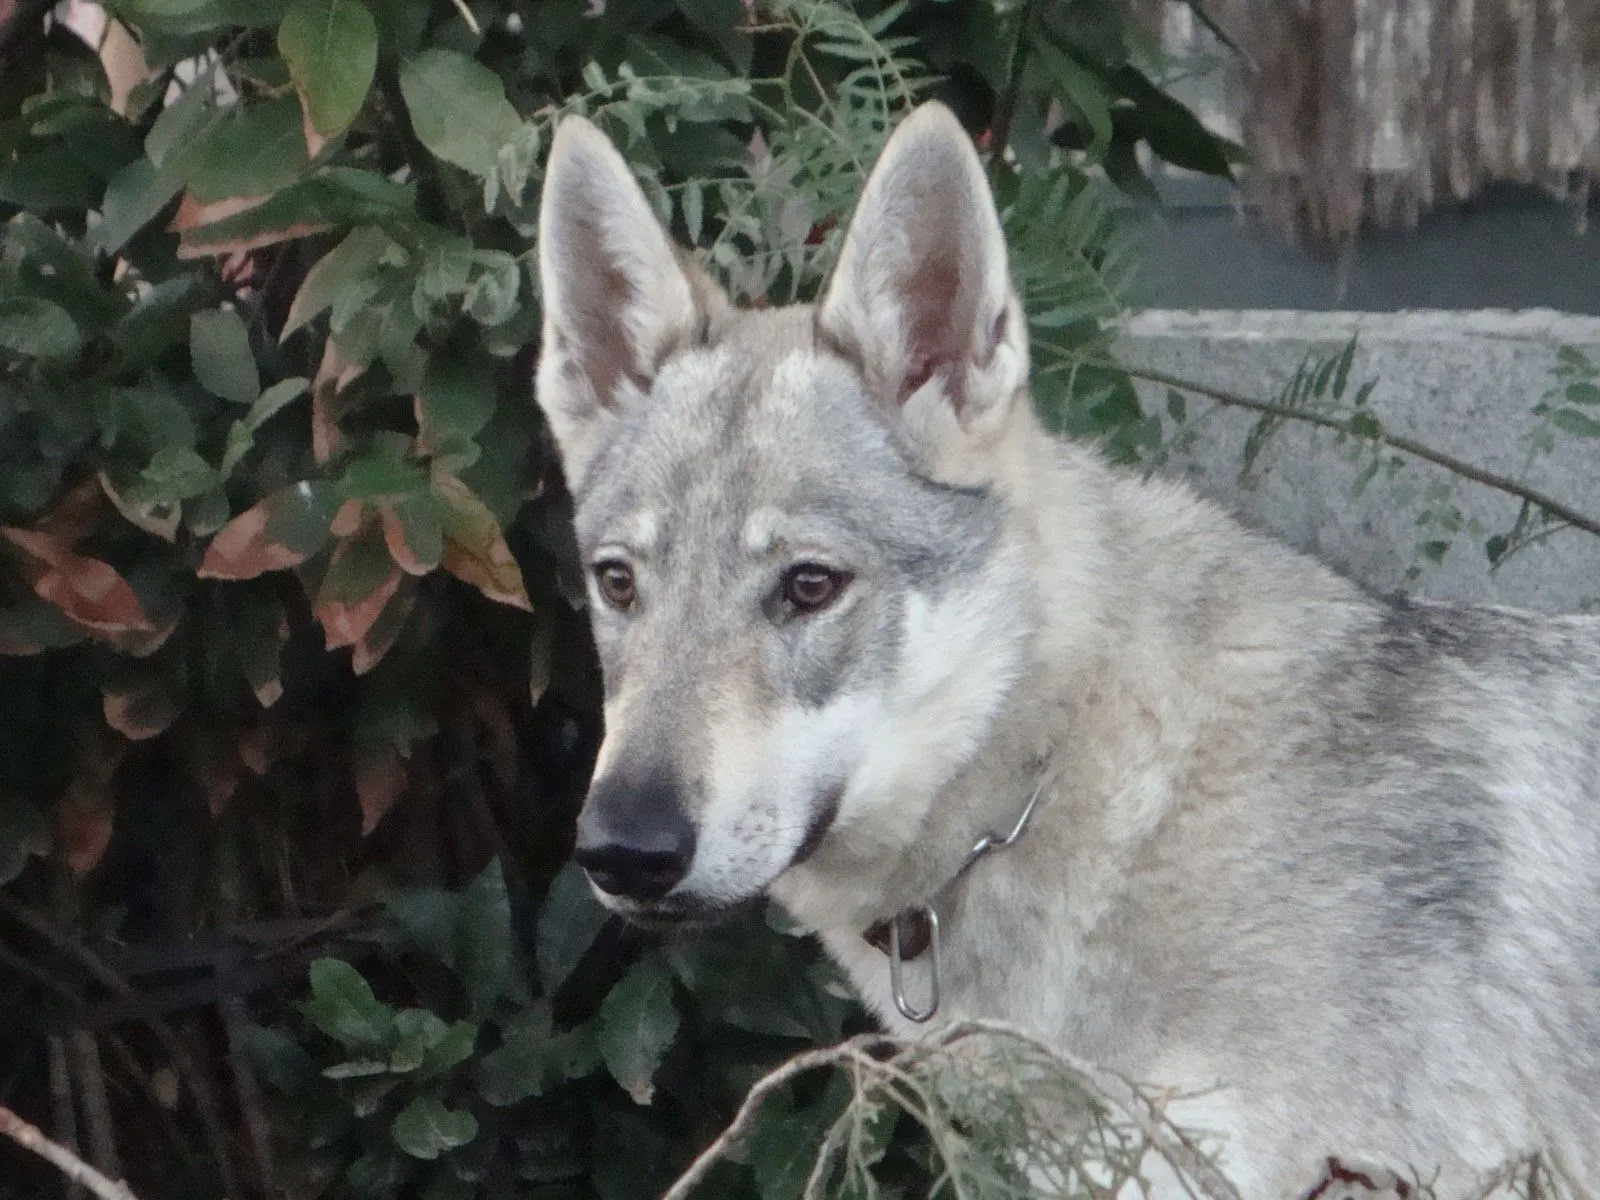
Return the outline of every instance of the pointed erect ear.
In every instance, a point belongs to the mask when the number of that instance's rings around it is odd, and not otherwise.
[[[933,399],[923,389],[936,388],[967,430],[991,423],[1007,410],[1027,375],[1026,329],[1010,285],[1004,237],[988,184],[974,146],[948,108],[928,102],[907,117],[891,137],[865,187],[817,318],[820,335],[860,364],[870,387],[891,407]]]
[[[653,375],[672,352],[700,340],[727,303],[713,283],[676,252],[621,155],[596,127],[580,117],[563,120],[554,137],[542,194],[538,246],[543,308],[543,329],[536,392],[559,444],[568,481],[575,488],[613,425],[648,393]]]

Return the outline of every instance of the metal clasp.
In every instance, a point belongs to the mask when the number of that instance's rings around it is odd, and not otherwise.
[[[940,1003],[940,931],[938,915],[931,906],[925,906],[920,912],[928,921],[930,942],[929,975],[929,1001],[926,1008],[920,1009],[913,1006],[906,994],[904,987],[899,916],[890,921],[890,976],[892,996],[897,1009],[907,1019],[916,1023],[926,1023],[937,1014]]]

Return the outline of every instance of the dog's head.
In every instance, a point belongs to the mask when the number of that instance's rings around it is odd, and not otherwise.
[[[739,312],[669,242],[619,154],[590,123],[570,118],[557,130],[544,189],[539,248],[545,315],[537,394],[559,444],[571,488],[606,686],[606,735],[579,828],[577,857],[610,907],[645,921],[709,917],[762,895],[779,877],[843,837],[889,864],[905,852],[936,793],[970,760],[1017,678],[1023,653],[1016,615],[1026,576],[997,480],[1025,400],[1025,326],[1010,285],[1000,224],[974,147],[946,109],[929,104],[906,119],[890,140],[863,193],[832,281],[818,306]]]

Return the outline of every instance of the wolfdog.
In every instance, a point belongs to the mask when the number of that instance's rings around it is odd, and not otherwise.
[[[1323,565],[1250,531],[1178,483],[1145,480],[1046,433],[1029,402],[1027,322],[1011,284],[1001,224],[975,147],[947,110],[929,103],[900,123],[871,174],[818,304],[738,311],[663,231],[617,150],[583,119],[562,122],[548,160],[538,246],[545,309],[537,390],[571,487],[605,683],[605,736],[578,828],[577,856],[606,906],[654,927],[701,922],[767,895],[816,933],[889,1029],[909,1033],[937,1002],[937,1018],[1006,1020],[1071,1053],[1193,1096],[1174,1117],[1221,1136],[1220,1164],[1247,1198],[1304,1195],[1328,1155],[1418,1172],[1447,1197],[1517,1156],[1538,1153],[1579,1190],[1600,1190],[1600,620],[1375,598]]]

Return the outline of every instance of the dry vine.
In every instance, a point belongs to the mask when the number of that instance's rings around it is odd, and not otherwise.
[[[85,1187],[101,1200],[138,1200],[125,1183],[110,1179],[69,1150],[48,1138],[35,1126],[4,1105],[0,1105],[0,1133],[24,1148],[44,1158],[62,1171],[70,1180]]]
[[[733,1156],[755,1127],[764,1104],[791,1081],[814,1070],[846,1071],[852,1085],[852,1100],[823,1137],[804,1194],[807,1200],[819,1197],[840,1168],[860,1179],[872,1166],[862,1155],[862,1131],[879,1109],[893,1104],[907,1112],[929,1133],[956,1194],[966,1194],[955,1176],[977,1177],[1005,1185],[1006,1176],[1025,1176],[1029,1195],[1117,1194],[1122,1182],[1138,1178],[1152,1151],[1204,1200],[1239,1200],[1239,1193],[1195,1143],[1164,1115],[1171,1094],[1152,1095],[1130,1080],[1055,1049],[1004,1022],[976,1021],[953,1024],[921,1041],[908,1042],[876,1033],[796,1056],[756,1083],[728,1128],[702,1152],[662,1199],[686,1200],[717,1163]],[[1008,1117],[1030,1117],[1011,1129],[1007,1149],[986,1163],[970,1153],[980,1138],[968,1135],[997,1098]]]

